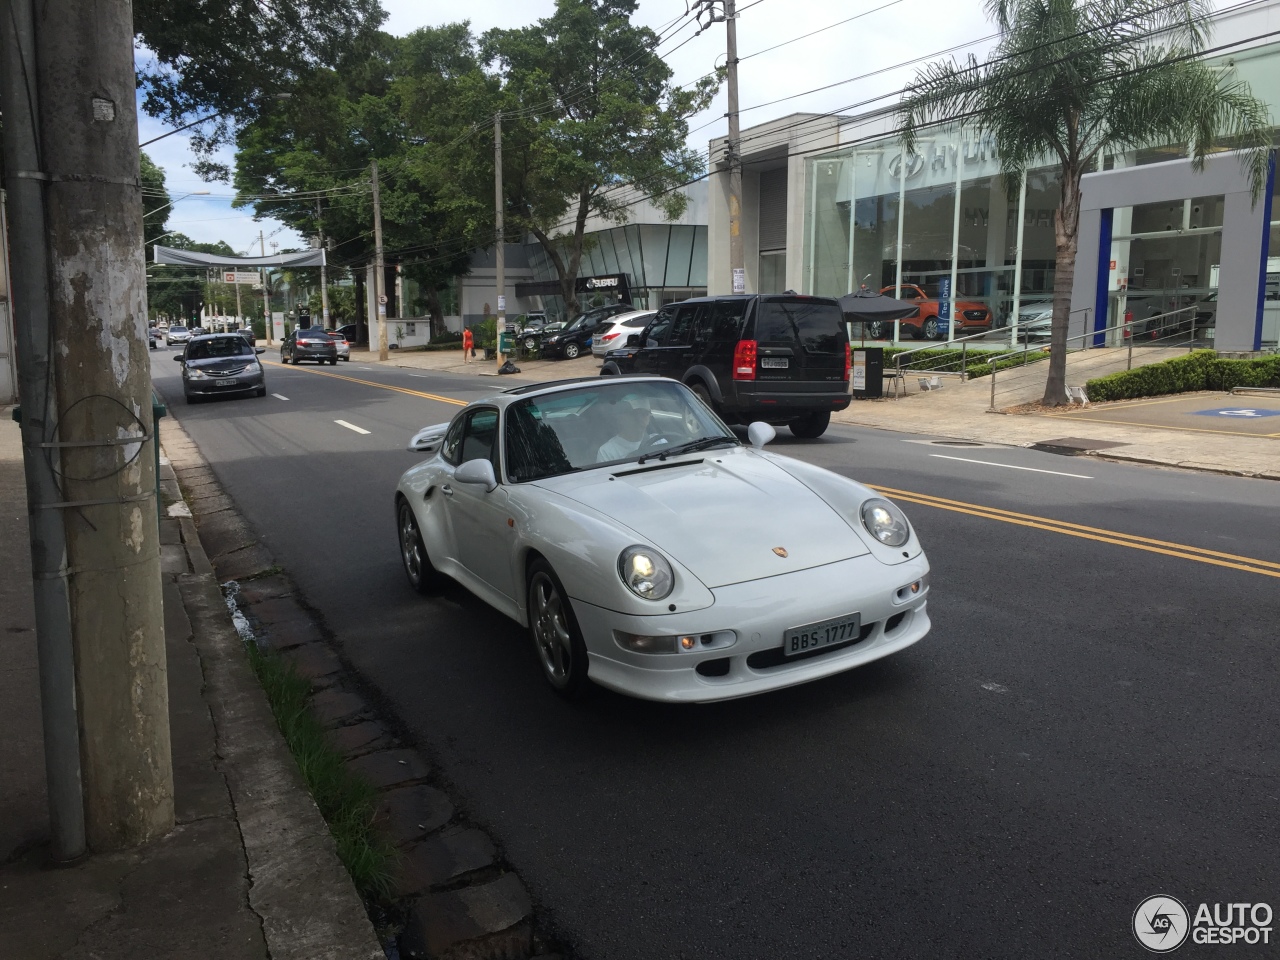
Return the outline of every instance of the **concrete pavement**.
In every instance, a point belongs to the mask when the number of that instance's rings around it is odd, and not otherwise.
[[[48,829],[21,438],[5,407],[0,425],[0,563],[9,574],[0,584],[0,718],[6,731],[0,746],[0,956],[36,960],[48,958],[165,958],[212,957],[251,960],[381,958],[382,950],[327,830],[275,725],[263,693],[249,667],[220,590],[168,465],[162,464],[162,494],[170,515],[161,521],[163,588],[177,826],[163,839],[124,852],[88,856],[72,866],[47,868]]]
[[[941,438],[1029,447],[1066,437],[1079,441],[1073,446],[1083,455],[1113,460],[1280,480],[1280,438],[1264,436],[1230,423],[1157,422],[1156,418],[1134,418],[1115,413],[1099,416],[1104,411],[1120,411],[1138,402],[1126,401],[1051,411],[1017,406],[1012,413],[990,413],[990,380],[983,378],[967,382],[944,377],[941,390],[918,392],[913,378],[908,378],[909,392],[900,399],[855,400],[850,407],[832,418],[836,422]],[[464,364],[460,351],[391,351],[387,361],[377,361],[375,352],[352,350],[352,367],[390,366],[460,375],[489,376],[497,373],[494,362]],[[597,375],[601,361],[588,355],[571,361],[537,360],[519,362],[521,374],[499,377],[499,381],[535,381]],[[1240,399],[1224,393],[1201,393],[1205,407],[1241,405]],[[1149,362],[1186,352],[1147,350],[1134,358]],[[997,390],[1002,392],[1001,377],[1007,382],[1015,378],[1002,370],[997,378]],[[1002,406],[1015,402],[1002,393]],[[1099,372],[1091,367],[1081,373],[1093,376]],[[1018,402],[1035,399],[1030,393]],[[1261,403],[1254,398],[1242,405]],[[1042,383],[1033,394],[1042,393]]]

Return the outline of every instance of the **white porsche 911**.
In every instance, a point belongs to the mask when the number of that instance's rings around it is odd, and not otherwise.
[[[449,423],[424,428],[408,448],[431,455],[401,476],[395,497],[401,557],[411,585],[425,594],[441,574],[453,578],[490,605],[528,628],[542,671],[557,693],[572,698],[592,683],[637,697],[666,701],[712,701],[761,693],[844,671],[903,649],[927,634],[928,563],[913,529],[898,507],[856,482],[813,465],[763,451],[775,431],[765,423],[751,424],[747,447],[684,384],[658,377],[608,377],[520,387],[468,405]]]

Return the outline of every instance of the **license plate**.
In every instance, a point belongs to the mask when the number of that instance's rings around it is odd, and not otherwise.
[[[774,358],[772,357],[765,357],[760,359],[760,367],[768,369],[785,369],[789,367],[789,358],[783,357]]]
[[[784,635],[783,656],[791,656],[815,649],[856,639],[860,634],[860,613],[819,622],[787,630]]]
[[[215,380],[215,386],[228,386],[235,385],[238,381],[234,378],[227,378]]]

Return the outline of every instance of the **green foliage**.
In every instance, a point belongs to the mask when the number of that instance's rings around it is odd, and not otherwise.
[[[1187,355],[1090,380],[1086,385],[1086,393],[1091,401],[1120,400],[1204,390],[1227,390],[1237,386],[1264,387],[1280,387],[1280,355],[1251,360],[1218,359],[1213,350],[1200,350]]]
[[[630,23],[638,4],[633,0],[557,0],[554,13],[526,28],[488,31],[481,42],[484,59],[495,68],[502,85],[499,104],[503,117],[505,219],[508,227],[534,234],[556,270],[571,319],[580,311],[574,286],[584,248],[585,222],[592,215],[621,224],[631,214],[623,187],[634,186],[671,220],[682,214],[688,198],[676,188],[704,172],[702,157],[687,146],[687,118],[710,105],[720,77],[706,78],[685,89],[671,85],[671,69],[654,51],[659,39],[653,31]]]
[[[911,150],[923,128],[961,116],[975,132],[994,135],[1007,188],[1012,196],[1028,167],[1057,161],[1063,193],[1055,219],[1057,277],[1070,277],[1077,249],[1081,178],[1103,154],[1157,145],[1186,144],[1195,169],[1202,169],[1206,156],[1223,146],[1238,147],[1256,199],[1264,188],[1272,136],[1267,106],[1233,72],[1208,66],[1195,57],[1208,47],[1210,3],[1200,0],[987,0],[987,11],[997,24],[1000,40],[984,63],[971,55],[964,64],[949,60],[932,63],[919,73],[900,105],[901,140]],[[1070,291],[1064,286],[1056,292],[1046,404],[1062,402]]]
[[[252,668],[266,692],[275,720],[292,753],[308,789],[334,837],[339,856],[361,895],[368,901],[386,903],[391,899],[396,852],[374,832],[373,825],[378,793],[368,781],[352,773],[345,765],[345,758],[329,744],[324,728],[310,709],[311,688],[307,680],[277,654],[246,644]]]
[[[150,158],[146,152],[140,152],[140,180],[143,202],[143,227],[144,245],[148,251],[158,238],[168,233],[167,224],[172,207],[170,205],[172,198],[167,191],[165,174]]]
[[[357,317],[354,287],[329,284],[328,295],[331,327],[336,327],[355,321]],[[323,318],[323,300],[318,289],[309,296],[308,303],[313,318]]]

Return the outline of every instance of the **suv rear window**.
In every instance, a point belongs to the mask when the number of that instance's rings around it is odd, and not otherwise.
[[[762,300],[757,306],[755,338],[759,343],[799,343],[807,354],[843,354],[845,339],[842,313],[836,304],[803,300]]]

